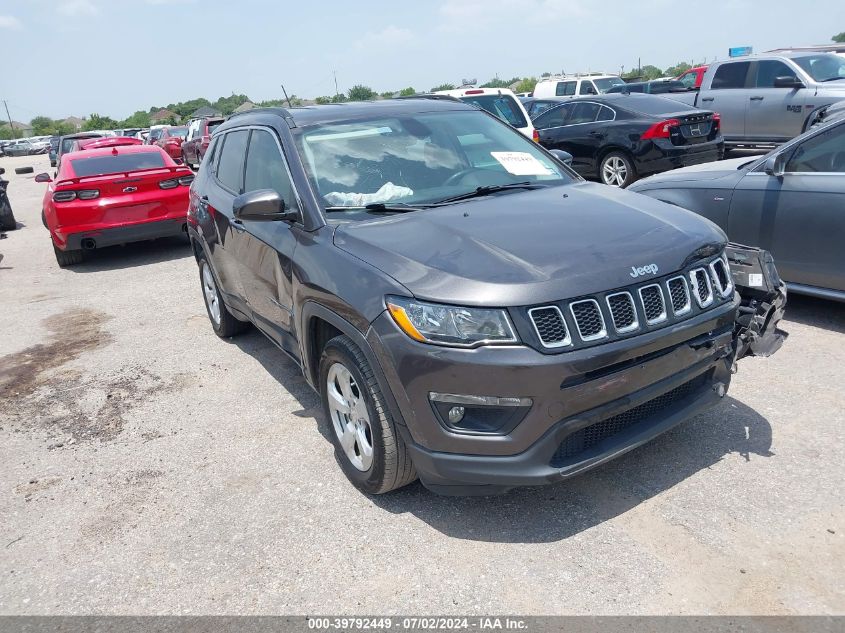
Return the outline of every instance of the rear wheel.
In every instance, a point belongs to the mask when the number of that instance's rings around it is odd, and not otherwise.
[[[382,494],[414,482],[417,476],[407,448],[385,404],[383,395],[370,365],[365,356],[349,337],[342,335],[330,340],[324,348],[320,363],[320,382],[324,411],[329,423],[337,460],[348,479],[361,490],[370,494]]]
[[[632,183],[636,178],[636,172],[633,163],[629,157],[623,152],[613,151],[604,156],[600,164],[599,174],[602,182],[607,185],[619,187],[625,187]]]
[[[205,256],[201,255],[198,259],[203,297],[214,332],[221,338],[229,338],[241,332],[248,327],[248,324],[241,321],[234,317],[223,302],[222,297],[212,270]]]
[[[62,268],[79,264],[84,260],[84,254],[82,250],[62,250],[53,245],[55,255],[58,265]]]

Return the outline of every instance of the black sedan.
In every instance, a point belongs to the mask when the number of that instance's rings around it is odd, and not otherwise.
[[[585,178],[597,178],[607,185],[626,187],[639,177],[676,168],[719,160],[724,155],[724,140],[721,133],[719,115],[710,111],[695,109],[674,100],[650,95],[630,94],[612,94],[579,99],[573,99],[540,112],[533,120],[544,148],[564,150],[573,156],[573,168]]]

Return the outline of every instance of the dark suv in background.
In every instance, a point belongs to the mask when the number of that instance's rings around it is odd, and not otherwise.
[[[582,180],[554,156],[485,111],[453,100],[414,98],[302,108],[256,110],[230,117],[216,132],[191,189],[188,225],[209,318],[218,336],[232,337],[250,322],[299,364],[307,381],[320,395],[339,463],[350,481],[367,493],[384,493],[419,478],[431,490],[451,494],[496,493],[514,486],[556,482],[618,456],[718,402],[726,394],[737,359],[749,353],[767,355],[777,349],[783,337],[776,329],[786,296],[766,253],[727,245],[724,233],[708,220],[656,200]],[[747,273],[761,276],[760,287],[747,289]]]

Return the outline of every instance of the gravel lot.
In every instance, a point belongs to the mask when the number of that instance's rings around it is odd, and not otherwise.
[[[166,240],[101,250],[78,268],[59,270],[39,216],[44,188],[12,167],[33,164],[36,173],[48,170],[47,157],[1,158],[19,228],[0,245],[0,483],[0,614],[329,613],[707,614],[845,614],[845,459],[845,305],[792,296],[784,327],[792,335],[776,357],[745,360],[723,405],[611,464],[555,487],[518,490],[499,498],[436,497],[417,484],[385,497],[367,498],[348,484],[335,463],[317,399],[291,362],[257,332],[226,342],[214,337],[201,300],[196,267],[185,244]]]

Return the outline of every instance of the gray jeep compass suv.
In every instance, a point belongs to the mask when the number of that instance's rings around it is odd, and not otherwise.
[[[353,484],[370,493],[384,493],[420,478],[427,488],[446,494],[496,493],[514,486],[556,482],[626,452],[718,401],[727,391],[735,361],[747,354],[770,355],[784,337],[777,327],[785,301],[783,286],[766,252],[726,244],[725,234],[708,220],[650,198],[582,180],[562,161],[488,113],[455,100],[431,97],[286,109],[261,109],[230,117],[216,132],[192,187],[188,224],[210,322],[220,337],[233,336],[250,322],[300,365],[307,381],[321,396],[339,464]]]

